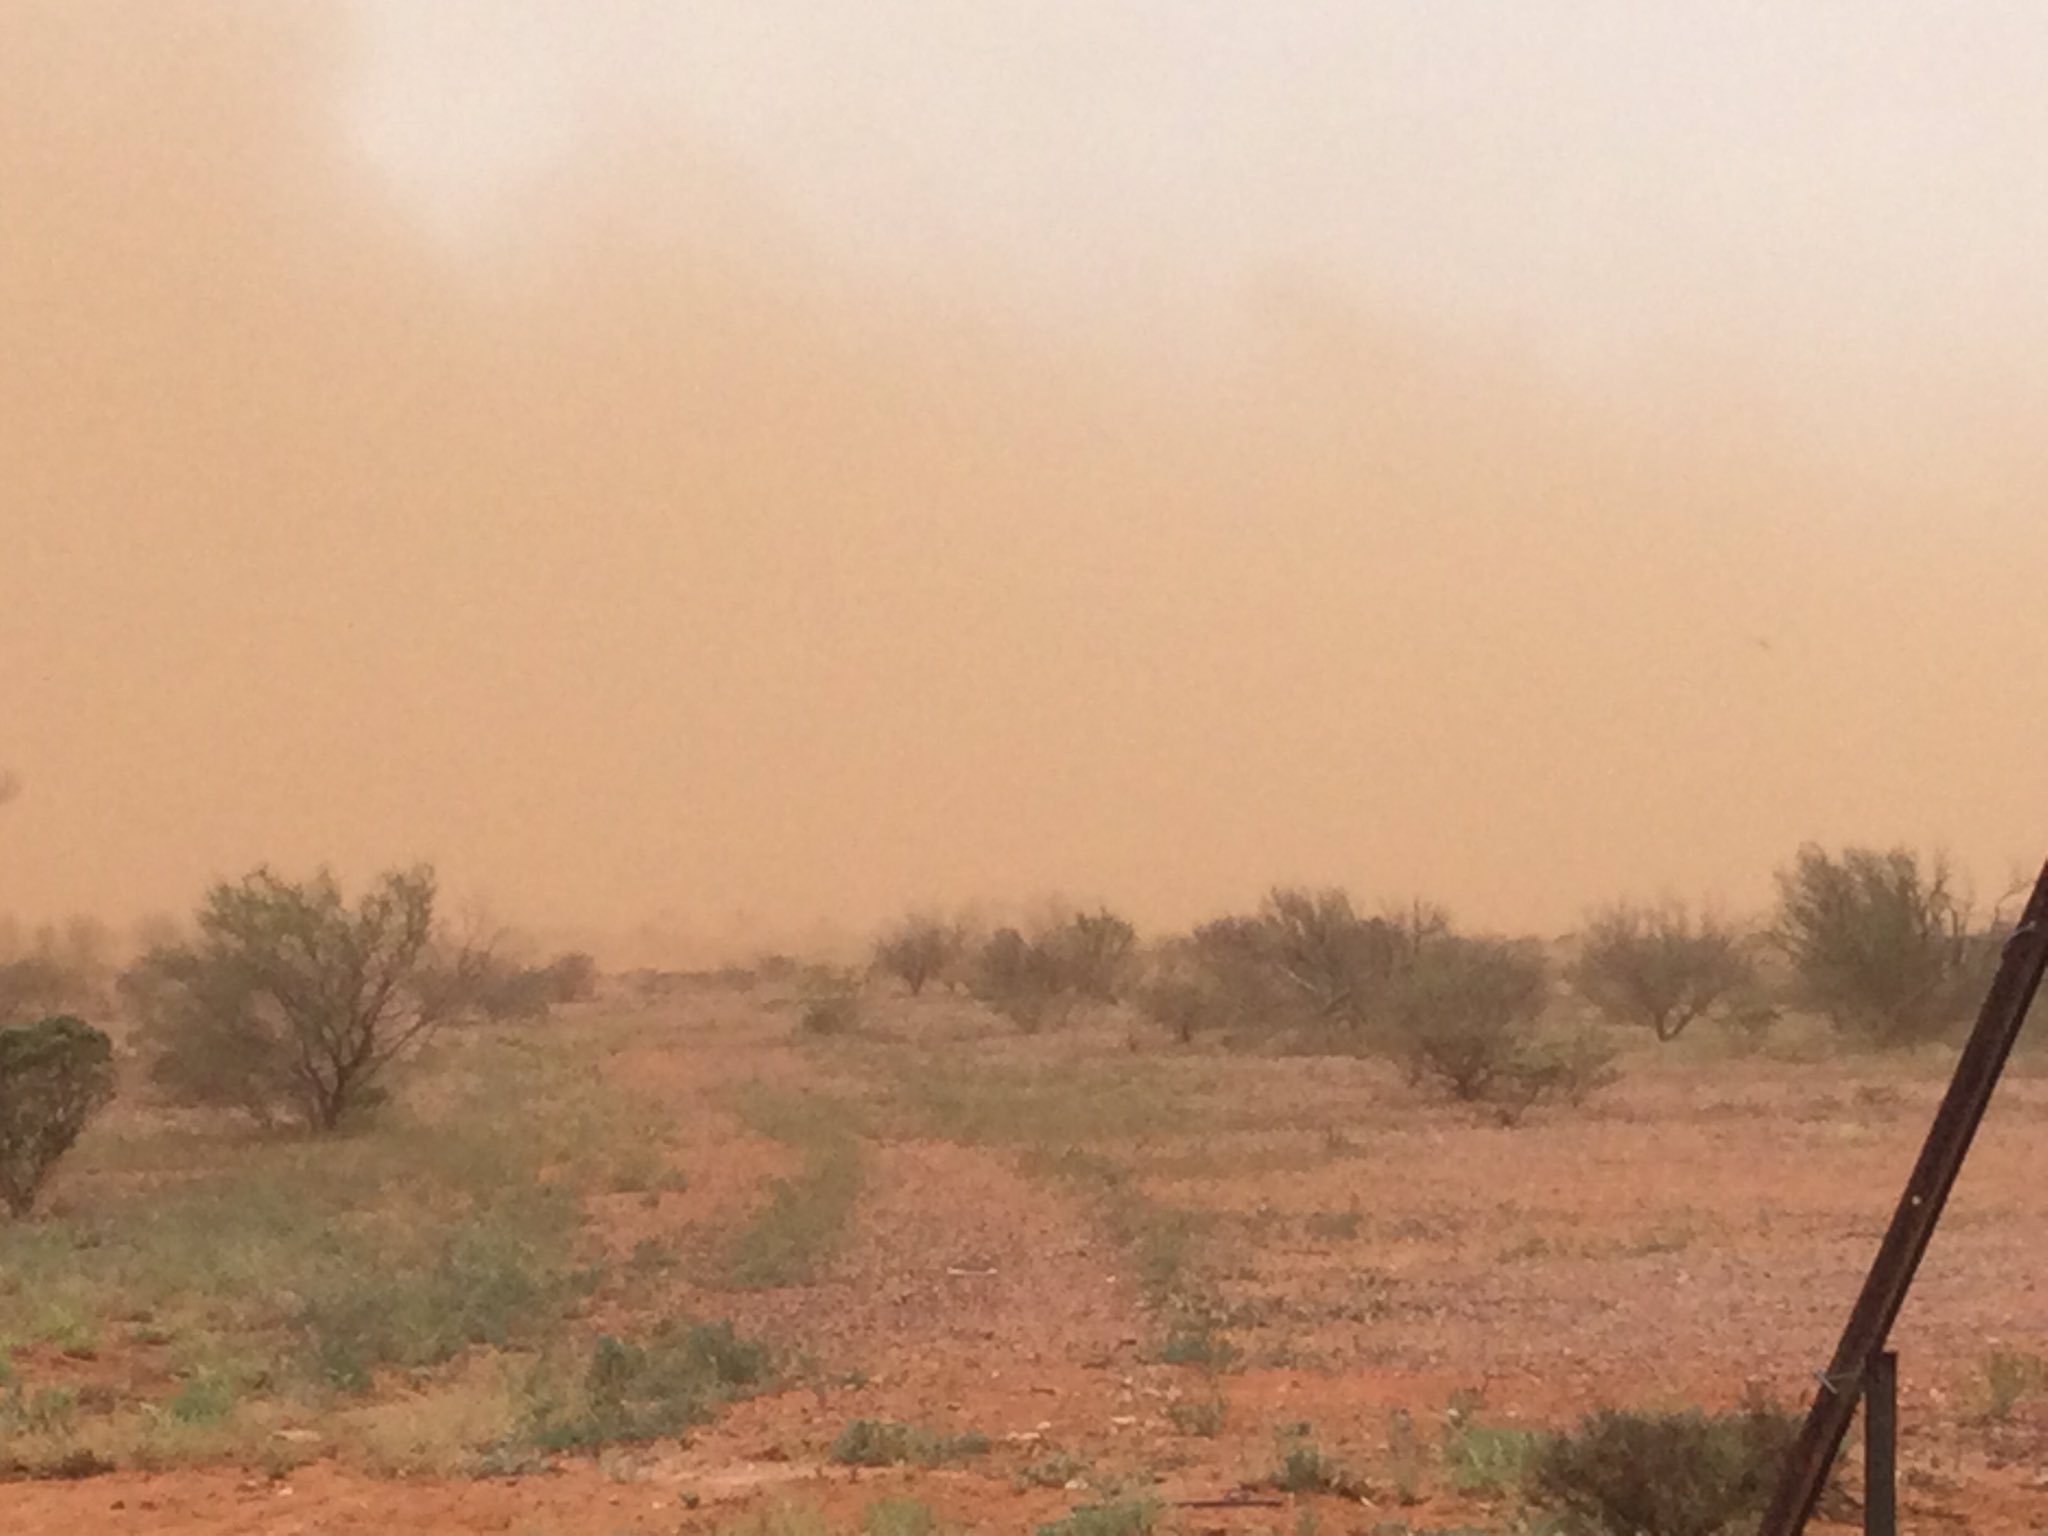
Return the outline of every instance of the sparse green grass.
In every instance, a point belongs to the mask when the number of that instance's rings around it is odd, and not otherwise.
[[[726,1280],[739,1289],[765,1289],[811,1283],[842,1239],[864,1182],[860,1146],[851,1109],[842,1101],[823,1095],[778,1093],[756,1084],[740,1093],[736,1108],[749,1128],[800,1150],[805,1161],[798,1174],[771,1184],[768,1201],[734,1237],[727,1252]]]
[[[648,1177],[664,1177],[660,1117],[605,1082],[599,1055],[609,1040],[600,1027],[573,1040],[490,1026],[448,1036],[407,1079],[407,1096],[353,1133],[338,1137],[180,1129],[118,1116],[77,1148],[66,1209],[37,1222],[0,1225],[0,1339],[88,1357],[104,1350],[147,1350],[176,1385],[146,1398],[104,1388],[55,1426],[46,1404],[38,1411],[51,1457],[81,1445],[137,1465],[228,1455],[274,1456],[279,1416],[327,1415],[341,1447],[375,1417],[356,1412],[400,1392],[425,1417],[462,1359],[481,1348],[537,1361],[569,1345],[576,1309],[603,1277],[578,1265],[582,1192],[603,1190],[626,1159]],[[473,1425],[480,1443],[513,1430],[522,1406],[507,1394],[490,1394],[497,1420]],[[22,1408],[30,1411],[41,1389],[31,1381]]]
[[[529,1431],[530,1442],[542,1450],[576,1450],[649,1440],[676,1434],[713,1416],[726,1402],[762,1387],[770,1378],[771,1362],[767,1348],[739,1336],[728,1322],[688,1326],[667,1324],[641,1345],[605,1336],[597,1340],[577,1390],[558,1396],[541,1390]]]

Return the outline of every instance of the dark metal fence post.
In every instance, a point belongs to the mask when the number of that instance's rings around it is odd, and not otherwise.
[[[1865,1536],[1896,1536],[1897,1354],[1889,1349],[1878,1352],[1871,1360],[1864,1387],[1865,1443]]]

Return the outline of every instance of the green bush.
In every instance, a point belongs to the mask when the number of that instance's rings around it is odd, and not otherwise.
[[[1535,1451],[1526,1489],[1534,1503],[1563,1517],[1572,1529],[1607,1536],[1714,1536],[1736,1522],[1756,1519],[1773,1491],[1798,1428],[1794,1416],[1756,1404],[1733,1413],[1712,1416],[1699,1411],[1650,1414],[1604,1409],[1586,1417],[1574,1432],[1549,1438]]]
[[[112,1044],[104,1033],[68,1015],[0,1029],[0,1199],[14,1218],[26,1217],[59,1159],[72,1147],[93,1115],[114,1096]]]
[[[423,866],[386,875],[352,907],[326,871],[303,883],[289,882],[264,869],[210,891],[198,916],[198,939],[153,950],[122,981],[157,1052],[152,1075],[167,1092],[183,1101],[244,1109],[265,1124],[284,1116],[327,1131],[381,1098],[382,1080],[396,1062],[444,1021],[472,1002],[480,957],[465,951],[448,960],[436,955],[434,874]]]
[[[1561,1064],[1537,1052],[1534,1033],[1548,1000],[1548,969],[1540,948],[1529,943],[1444,935],[1419,949],[1394,984],[1389,1013],[1396,1047],[1405,1060],[1411,1081],[1433,1083],[1463,1102],[1488,1101],[1515,1113],[1565,1079]]]
[[[1777,877],[1779,904],[1772,937],[1791,965],[1797,1002],[1826,1016],[1844,1034],[1879,1047],[1908,1046],[1934,1038],[1970,1016],[1995,964],[1996,946],[1989,935],[1973,934],[1968,904],[1954,891],[1951,870],[1940,855],[1924,862],[1912,850],[1851,848],[1834,857],[1815,845],[1806,845]]]

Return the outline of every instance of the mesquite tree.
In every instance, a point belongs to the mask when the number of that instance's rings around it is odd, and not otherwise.
[[[123,981],[158,1049],[153,1075],[175,1098],[241,1108],[266,1123],[284,1116],[327,1131],[380,1097],[388,1069],[469,1000],[479,958],[472,950],[445,957],[436,942],[434,871],[424,866],[385,874],[352,906],[327,871],[303,883],[288,882],[265,868],[209,892],[197,916],[196,940],[153,950]]]

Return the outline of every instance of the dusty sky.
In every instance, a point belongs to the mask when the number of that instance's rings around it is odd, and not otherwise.
[[[1751,906],[1799,840],[1947,843],[1988,889],[2048,848],[2048,431],[2048,34],[2032,4],[1228,4],[1189,0],[635,4],[18,0],[0,6],[0,757],[25,790],[0,816],[0,910],[128,916],[188,906],[204,882],[262,860],[355,873],[425,855],[454,890],[531,924],[700,948],[865,925],[910,903],[1100,896],[1159,926],[1248,902],[1271,880],[1343,881],[1368,898],[1430,893],[1478,924],[1557,929],[1599,897],[1676,891]]]

